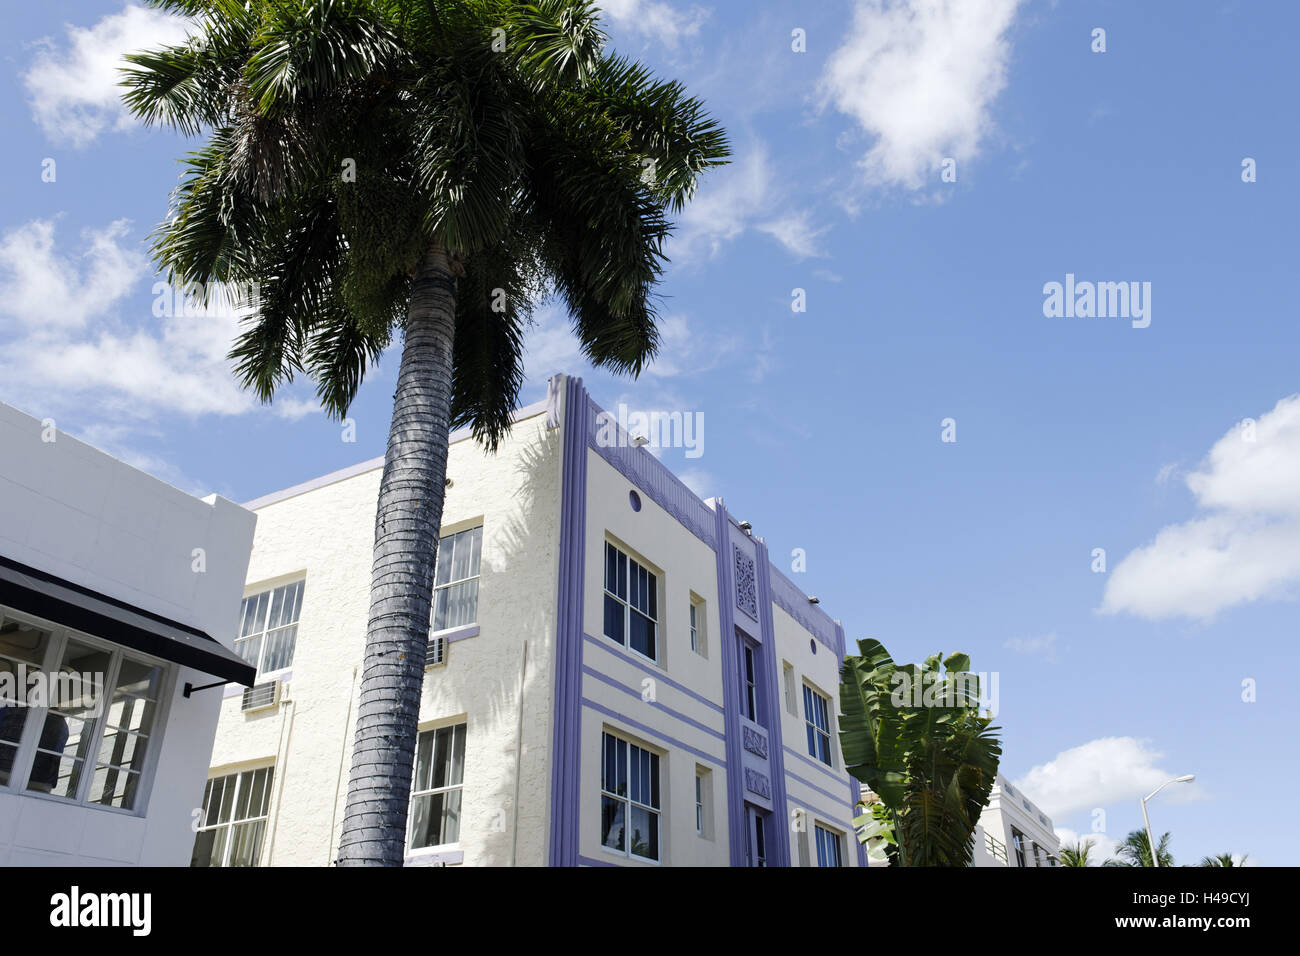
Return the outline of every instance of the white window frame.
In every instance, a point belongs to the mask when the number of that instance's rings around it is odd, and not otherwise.
[[[655,750],[607,728],[602,730],[600,778],[600,814],[603,821],[603,806],[605,797],[620,801],[623,805],[624,848],[620,850],[606,845],[603,836],[600,841],[602,850],[609,854],[649,864],[657,865],[663,862],[664,832],[666,811],[663,806],[666,783],[663,768],[665,755]],[[631,768],[634,750],[648,754],[652,763],[659,768],[659,806],[655,807],[632,798],[631,793],[619,794],[605,788],[606,776],[605,770],[606,738],[625,744],[627,764],[625,768],[629,791],[632,778]],[[654,857],[646,857],[632,852],[633,845],[631,827],[633,806],[646,811],[658,818],[657,839]]]
[[[690,646],[692,651],[707,659],[706,602],[692,591],[689,596]]]
[[[411,856],[444,851],[460,847],[460,833],[464,822],[465,802],[464,789],[465,785],[466,755],[469,743],[468,732],[468,721],[463,718],[447,723],[443,723],[419,730],[417,736],[417,753],[415,759],[418,766],[419,738],[427,734],[436,734],[442,730],[451,730],[452,747],[454,747],[457,727],[465,727],[464,743],[460,761],[461,777],[459,782],[423,790],[415,790],[416,782],[413,775],[411,792],[408,807],[408,825],[406,839],[406,855]],[[414,809],[416,799],[449,793],[454,791],[460,791],[460,819],[457,825],[457,837],[455,841],[418,847],[413,846],[413,832],[412,827],[415,817]]]
[[[816,823],[814,827],[814,837],[815,853],[818,867],[844,867],[845,842],[843,833],[831,827]],[[823,862],[823,840],[825,845],[834,847],[834,862]]]
[[[809,756],[833,768],[834,762],[833,734],[834,730],[830,699],[805,682],[803,686],[804,698],[805,741],[808,747]],[[824,738],[826,754],[824,758],[818,753],[815,744]],[[827,725],[823,729],[816,721],[815,716],[823,716]],[[809,730],[814,738],[811,742],[807,739]]]
[[[657,665],[661,656],[659,590],[662,578],[661,573],[626,549],[610,540],[606,540],[601,564],[602,586],[602,633],[606,639],[613,641],[639,657]],[[654,655],[647,655],[633,646],[631,636],[632,614],[634,610],[650,622]],[[627,593],[624,597],[609,589],[608,565],[610,550],[627,562]],[[648,593],[653,595],[653,609],[647,599],[645,608],[634,605],[631,600],[631,584],[634,574],[634,568],[642,570],[654,581],[648,584]],[[604,615],[608,599],[618,602],[622,610],[623,636],[621,641],[605,632]]]
[[[741,636],[740,641],[740,656],[742,699],[742,716],[754,723],[762,726],[761,682],[758,649],[748,638]]]
[[[205,789],[202,820],[207,819],[209,808],[208,804],[212,787],[216,781],[234,778],[236,789],[231,801],[232,817],[229,821],[200,826],[195,834],[196,848],[200,833],[228,829],[223,849],[222,860],[216,868],[229,868],[235,842],[233,838],[236,826],[242,826],[261,821],[264,825],[252,867],[262,867],[262,857],[267,847],[266,838],[270,830],[270,813],[276,777],[274,764],[257,767],[217,774],[209,778]],[[238,806],[240,794],[256,773],[268,770],[264,792],[265,813],[236,819],[233,815]]]
[[[480,521],[476,524],[440,534],[439,543],[439,556],[443,554],[442,545],[464,534],[479,531],[479,559],[477,567],[471,567],[472,573],[463,578],[449,580],[441,585],[437,583],[437,568],[435,563],[433,589],[431,597],[431,617],[430,621],[431,635],[437,635],[476,625],[478,621],[478,600],[480,595],[481,581],[482,543],[484,523]],[[471,581],[480,582],[479,588],[476,588],[475,595],[473,620],[440,629],[436,627],[436,620],[438,593]]]
[[[87,734],[95,743],[82,760],[82,767],[75,792],[68,796],[29,789],[30,778],[49,706],[30,706],[14,755],[8,783],[0,785],[0,792],[141,818],[147,814],[174,691],[177,668],[169,662],[101,638],[0,605],[0,623],[11,620],[49,633],[42,663],[27,666],[48,675],[61,662],[69,640],[111,655],[104,679],[100,712],[86,722]],[[144,762],[138,771],[114,765],[104,766],[139,774],[132,807],[119,807],[89,799],[108,725],[108,719],[124,658],[141,665],[160,668],[153,720],[149,733],[143,735],[149,740]]]
[[[255,682],[260,683],[275,679],[291,671],[296,652],[298,633],[303,603],[305,599],[305,576],[299,576],[289,580],[283,580],[277,583],[261,583],[250,589],[241,602],[239,625],[239,632],[243,631],[246,602],[267,596],[268,605],[262,629],[258,632],[247,635],[237,634],[233,647],[236,654],[243,658],[240,646],[255,639],[259,641],[258,661],[249,663],[257,668]],[[268,639],[269,635],[282,633],[294,628],[294,648],[286,665],[270,670],[264,670],[263,665],[269,644]],[[300,588],[296,601],[296,613],[290,622],[281,624],[274,628],[268,628],[275,592],[296,586]]]

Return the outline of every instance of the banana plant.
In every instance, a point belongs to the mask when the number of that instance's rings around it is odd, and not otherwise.
[[[841,672],[841,718],[839,738],[844,761],[850,773],[876,795],[878,803],[859,831],[868,830],[892,862],[904,866],[969,866],[973,857],[975,826],[995,783],[1001,747],[991,716],[981,714],[979,680],[971,671],[967,654],[933,655],[920,665],[895,663],[881,643],[871,639],[858,641],[859,654],[846,657]]]

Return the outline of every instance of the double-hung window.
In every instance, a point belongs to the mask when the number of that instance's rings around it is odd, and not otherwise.
[[[602,736],[601,801],[601,843],[607,850],[646,860],[658,861],[660,857],[660,774],[659,755],[605,732]]]
[[[240,632],[233,649],[247,662],[258,669],[258,677],[287,669],[292,666],[305,581],[300,580],[246,597],[242,603]]]
[[[803,693],[808,754],[829,766],[832,765],[830,723],[830,707],[828,699],[804,684]]]
[[[0,610],[0,786],[56,797],[82,804],[95,804],[127,810],[140,810],[144,803],[143,780],[148,757],[157,747],[155,730],[167,668],[96,639],[12,616]]]
[[[455,534],[443,536],[439,543],[433,600],[432,628],[435,632],[464,626],[476,623],[483,527],[481,525]]]
[[[818,867],[840,867],[844,865],[841,835],[820,825],[815,825],[815,831],[817,862]]]
[[[205,791],[200,825],[191,858],[191,867],[253,867],[259,865],[262,844],[265,834],[274,775],[272,766],[212,778],[208,781]]]
[[[656,574],[606,541],[605,562],[604,630],[606,637],[637,652],[652,661],[657,660],[657,596],[658,584]]]
[[[411,805],[410,846],[411,850],[458,843],[461,815],[467,723],[460,723],[419,733]]]

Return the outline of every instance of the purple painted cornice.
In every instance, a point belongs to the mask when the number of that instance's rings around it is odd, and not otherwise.
[[[771,589],[774,602],[839,658],[843,657],[844,651],[842,630],[830,616],[818,606],[810,603],[807,595],[769,560],[768,564],[771,574]]]

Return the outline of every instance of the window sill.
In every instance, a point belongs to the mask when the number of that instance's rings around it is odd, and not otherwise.
[[[431,639],[439,638],[443,639],[449,643],[477,636],[480,631],[478,623],[475,623],[433,632],[429,635]]]
[[[404,859],[404,866],[438,866],[459,865],[463,863],[464,852],[457,843],[441,846],[431,847],[408,851]]]

